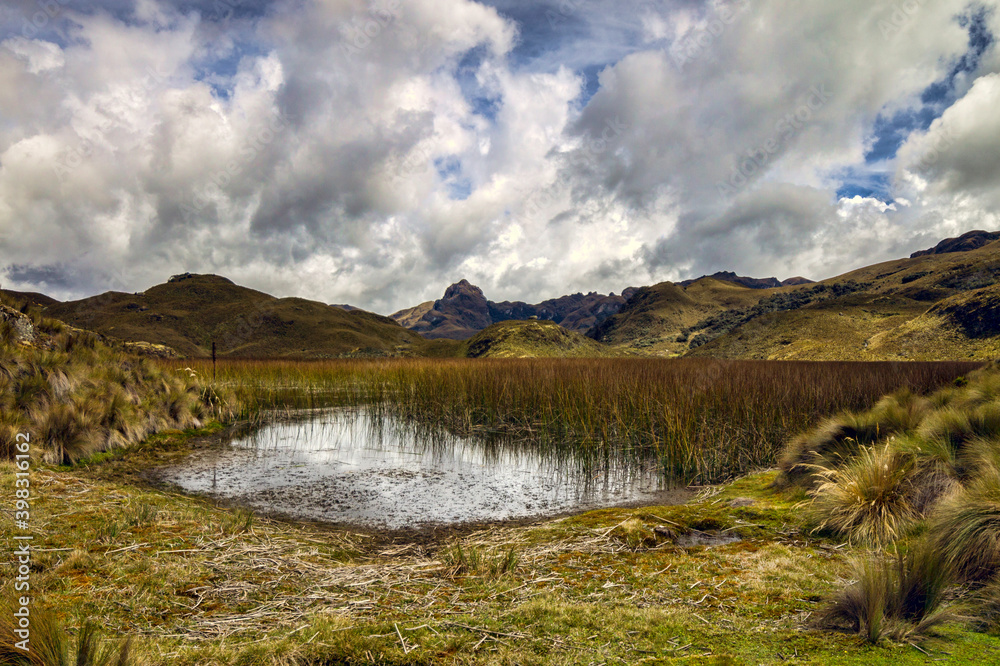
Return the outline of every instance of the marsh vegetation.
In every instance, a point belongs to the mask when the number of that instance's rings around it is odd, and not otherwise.
[[[549,450],[572,450],[577,456],[603,458],[619,456],[658,461],[665,477],[684,483],[714,483],[755,468],[771,466],[787,440],[833,413],[869,407],[885,394],[900,389],[923,394],[977,367],[980,363],[840,363],[725,361],[698,359],[444,359],[322,361],[318,362],[260,361],[227,361],[218,363],[216,384],[236,397],[243,419],[262,419],[273,409],[363,405],[373,417],[389,414],[411,422],[441,426],[455,434],[515,438]],[[211,361],[191,362],[199,376],[212,377]]]

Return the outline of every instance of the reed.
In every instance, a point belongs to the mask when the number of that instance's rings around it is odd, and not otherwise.
[[[661,463],[665,475],[688,483],[717,482],[754,468],[773,465],[785,441],[832,413],[871,407],[883,395],[901,389],[921,395],[981,365],[961,362],[930,363],[778,362],[687,359],[388,359],[312,361],[225,360],[218,363],[218,385],[235,396],[244,420],[263,419],[269,410],[364,404],[375,416],[392,416],[423,424],[438,424],[457,434],[521,439],[549,449],[563,449],[587,456],[627,456]],[[211,376],[210,361],[184,361],[199,376]]]

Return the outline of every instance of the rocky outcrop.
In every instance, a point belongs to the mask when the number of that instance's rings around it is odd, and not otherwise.
[[[9,332],[10,340],[19,344],[31,344],[35,342],[37,335],[35,328],[30,318],[26,315],[16,310],[5,305],[0,304],[0,328],[5,329]]]
[[[180,358],[180,355],[175,350],[168,346],[140,341],[126,341],[121,343],[122,348],[127,352],[147,357],[169,359]]]
[[[938,303],[928,311],[927,315],[938,315],[943,316],[968,337],[973,339],[991,337],[1000,335],[1000,288],[995,285],[953,296]]]
[[[467,339],[493,324],[507,321],[535,319],[552,321],[567,329],[581,333],[585,332],[619,311],[634,291],[628,288],[620,296],[613,294],[605,295],[594,292],[587,294],[578,293],[533,304],[506,301],[498,303],[487,300],[481,289],[464,279],[448,287],[442,299],[426,303],[394,313],[391,317],[402,325],[428,338]]]

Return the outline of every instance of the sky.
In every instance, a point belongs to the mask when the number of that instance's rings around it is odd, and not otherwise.
[[[832,2],[781,0],[472,1],[468,0],[5,0],[0,9],[0,285],[70,300],[106,291],[141,291],[181,272],[214,273],[272,294],[351,304],[385,314],[440,296],[448,284],[466,278],[493,299],[535,302],[577,291],[601,293],[728,270],[755,277],[827,277],[910,253],[972,229],[1000,230],[1000,16],[996,2],[843,0]]]

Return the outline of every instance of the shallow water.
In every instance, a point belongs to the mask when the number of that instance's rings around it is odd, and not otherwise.
[[[514,443],[491,443],[413,428],[390,418],[374,419],[358,410],[328,410],[311,414],[308,420],[274,423],[222,445],[193,454],[183,465],[159,470],[157,477],[191,492],[200,492],[236,502],[261,511],[297,518],[392,529],[411,528],[545,516],[624,504],[674,502],[679,495],[665,486],[655,466],[626,460],[589,463],[564,455],[542,454],[538,447]]]

